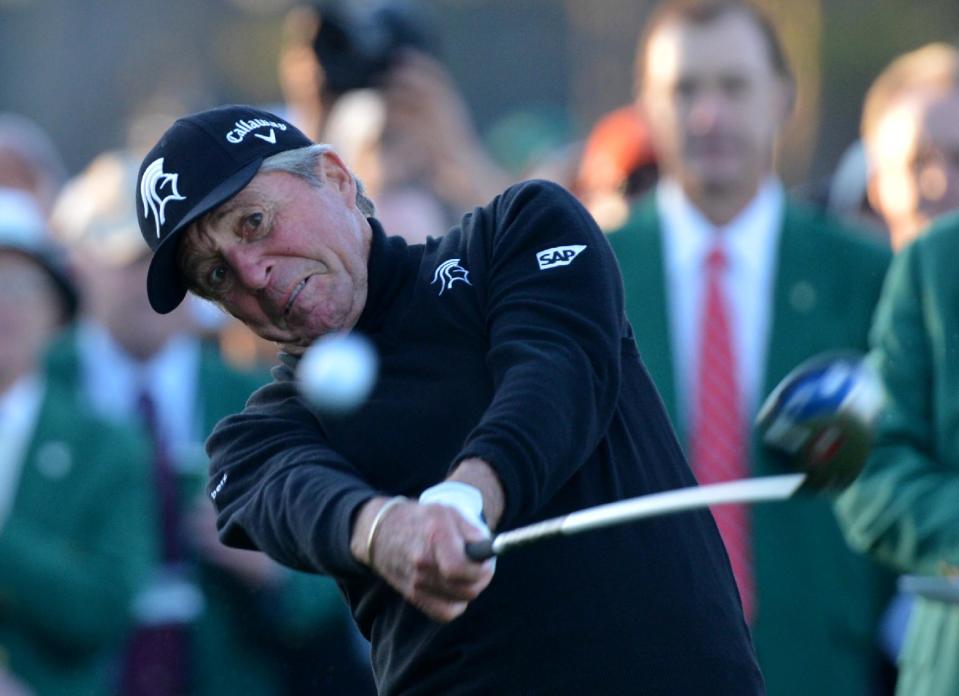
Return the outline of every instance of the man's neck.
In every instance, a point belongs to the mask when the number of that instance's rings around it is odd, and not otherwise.
[[[726,226],[745,209],[758,193],[760,182],[755,182],[749,186],[745,186],[734,190],[729,189],[719,190],[692,189],[691,187],[683,186],[683,191],[687,198],[702,214],[705,218],[718,227]]]
[[[897,252],[906,246],[921,233],[927,223],[913,219],[898,221],[892,221],[889,225],[889,238],[893,251]]]
[[[105,327],[110,337],[119,349],[135,362],[142,365],[148,363],[165,349],[173,339],[182,334],[179,333],[171,333],[167,335],[149,335],[145,333],[141,335],[127,331],[116,331],[105,325]]]

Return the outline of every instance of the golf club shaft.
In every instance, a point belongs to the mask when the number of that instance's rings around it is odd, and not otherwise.
[[[782,500],[791,497],[805,480],[805,473],[783,475],[737,480],[715,484],[691,487],[651,494],[589,508],[499,534],[482,542],[474,542],[466,544],[466,555],[473,560],[481,561],[520,546],[553,536],[574,534],[596,528],[611,526],[646,518],[725,504],[740,504]]]

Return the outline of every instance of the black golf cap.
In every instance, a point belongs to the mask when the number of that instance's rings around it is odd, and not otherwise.
[[[186,295],[186,283],[176,264],[177,247],[183,231],[190,223],[238,193],[252,180],[264,160],[274,154],[311,145],[312,141],[288,122],[274,114],[243,105],[225,105],[178,119],[164,134],[144,159],[139,171],[136,198],[138,221],[142,236],[153,252],[147,279],[147,290],[150,303],[155,311],[166,314],[176,308]]]

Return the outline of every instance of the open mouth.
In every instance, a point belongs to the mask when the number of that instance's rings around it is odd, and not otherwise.
[[[284,308],[284,317],[288,317],[300,292],[304,289],[311,276],[308,276],[300,281],[291,294]]]

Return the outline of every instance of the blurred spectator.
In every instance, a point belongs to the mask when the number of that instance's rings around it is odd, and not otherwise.
[[[648,130],[634,104],[616,109],[600,119],[589,134],[582,154],[574,191],[597,221],[602,230],[618,229],[625,222],[631,204],[650,190],[655,183],[658,172]]]
[[[24,116],[11,113],[0,113],[0,189],[11,189],[23,191],[33,197],[45,217],[49,215],[59,190],[66,177],[66,172],[58,151],[50,138],[42,128]]]
[[[877,311],[871,337],[872,353],[888,397],[877,431],[873,449],[860,478],[840,497],[839,508],[849,540],[855,547],[902,572],[959,578],[959,403],[959,360],[959,279],[955,267],[955,255],[959,249],[959,215],[946,216],[896,254]],[[920,596],[915,601],[899,663],[900,675],[896,693],[902,696],[952,696],[959,692],[959,605]]]
[[[842,154],[836,167],[825,188],[823,200],[817,201],[822,204],[828,214],[842,218],[876,234],[882,241],[888,241],[888,233],[885,223],[870,203],[868,193],[868,166],[865,148],[861,139],[856,139]]]
[[[793,107],[794,81],[775,29],[753,5],[736,0],[681,0],[660,5],[646,27],[637,51],[636,78],[639,105],[648,124],[662,177],[653,194],[635,205],[625,226],[609,236],[623,271],[628,312],[643,357],[672,416],[697,478],[701,483],[788,471],[786,461],[763,450],[749,426],[762,399],[793,367],[814,354],[835,349],[865,349],[869,322],[888,261],[888,252],[838,223],[789,201],[773,168],[775,142]],[[781,506],[724,506],[713,510],[732,564],[770,694],[870,694],[878,687],[881,655],[876,643],[877,618],[888,596],[890,581],[874,564],[847,549],[829,501],[808,499]]]
[[[311,139],[328,142],[345,154],[377,204],[378,217],[386,227],[414,242],[443,234],[466,209],[485,203],[509,184],[509,177],[489,158],[473,126],[465,103],[443,65],[435,56],[436,42],[424,18],[410,3],[378,2],[361,11],[345,2],[296,7],[287,17],[284,45],[279,63],[288,116]],[[356,90],[367,92],[359,97],[350,94]]]
[[[885,223],[870,203],[868,193],[868,177],[866,153],[861,139],[855,139],[840,155],[834,171],[822,178],[798,184],[789,191],[791,197],[821,211],[829,216],[839,218],[866,233],[872,238],[884,245],[888,245],[888,233]]]
[[[44,371],[43,358],[49,343],[76,312],[76,292],[54,247],[45,240],[42,213],[27,194],[6,191],[0,194],[0,468],[0,642],[3,666],[0,670],[0,694],[109,694],[107,664],[128,626],[130,601],[147,576],[151,555],[152,527],[148,472],[143,464],[145,444],[133,434],[89,416],[90,408],[55,374]]]
[[[885,218],[894,250],[900,251],[923,232],[931,220],[959,206],[959,50],[946,44],[930,44],[896,58],[877,78],[866,96],[862,126],[869,157],[869,195],[875,207]],[[890,655],[904,664],[901,692],[909,683],[909,694],[922,679],[932,678],[902,653],[914,607],[911,595],[900,594],[890,606],[883,623],[884,644]],[[870,523],[870,518],[861,511],[863,495],[883,495],[873,477],[870,482],[845,497],[851,512],[847,520],[853,543],[861,546],[868,535],[860,526]],[[888,323],[892,305],[919,302],[910,289],[899,286],[894,290],[891,281],[885,292],[888,308],[881,310]],[[878,340],[876,354],[890,360],[888,340],[899,333],[886,323],[884,327],[885,337]],[[915,356],[903,356],[902,370],[929,357],[917,351]],[[916,269],[893,272],[899,285],[908,276],[919,282]],[[946,681],[948,694],[959,688],[959,675]],[[912,341],[916,338],[907,331],[901,335]],[[879,448],[877,457],[882,460],[884,449]],[[903,404],[894,402],[894,409],[903,408]],[[894,383],[889,391],[895,392],[898,386]]]
[[[439,236],[445,232],[451,221],[449,212],[440,200],[423,185],[420,178],[390,164],[391,158],[385,145],[386,114],[387,102],[379,91],[365,89],[353,91],[339,98],[329,112],[323,138],[333,145],[349,160],[357,163],[355,168],[370,191],[377,199],[377,217],[411,243],[422,243],[429,236]]]
[[[861,128],[868,162],[868,196],[873,208],[882,216],[888,228],[893,249],[901,249],[937,216],[959,207],[959,48],[935,42],[897,58],[881,73],[870,88],[865,99]]]
[[[139,626],[126,651],[120,685],[121,694],[282,694],[319,691],[369,693],[370,676],[336,585],[327,578],[290,572],[259,553],[227,549],[218,540],[212,506],[202,490],[207,464],[201,444],[220,418],[242,409],[248,395],[266,379],[266,375],[239,373],[225,364],[214,347],[201,341],[193,330],[194,319],[189,310],[158,316],[150,309],[144,287],[150,253],[138,232],[134,197],[139,161],[126,153],[107,153],[97,158],[65,188],[52,216],[54,225],[73,252],[88,294],[84,320],[53,356],[52,362],[107,418],[139,424],[153,441],[154,496],[162,518],[154,533],[161,552],[150,584],[133,605]]]

